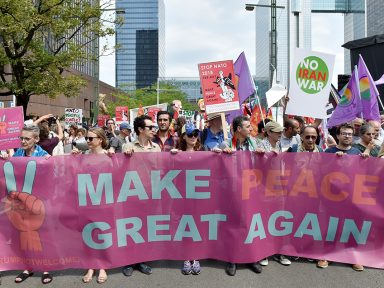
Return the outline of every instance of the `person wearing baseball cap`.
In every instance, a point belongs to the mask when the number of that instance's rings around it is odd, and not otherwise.
[[[110,147],[108,152],[112,154],[117,153],[121,153],[123,144],[127,143],[127,138],[129,138],[131,133],[132,129],[131,125],[127,122],[122,122],[120,125],[119,129],[120,131],[119,135],[116,136],[111,138],[110,143]]]
[[[203,150],[199,140],[199,131],[194,124],[190,123],[186,123],[182,128],[180,138],[176,148],[170,150],[171,154],[181,153],[184,151],[190,152],[199,151]],[[199,260],[193,259],[183,261],[183,266],[180,272],[184,275],[191,275],[189,274],[197,275],[201,273],[201,269]]]

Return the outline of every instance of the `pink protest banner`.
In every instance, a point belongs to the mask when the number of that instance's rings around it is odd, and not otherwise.
[[[16,106],[18,107],[0,109],[0,150],[3,150],[20,147],[20,142],[19,138],[21,130],[24,124],[23,111],[22,106]]]
[[[218,112],[222,112],[236,110],[240,109],[239,98],[235,80],[234,66],[232,60],[222,61],[198,64],[198,66],[203,96],[207,114]]]
[[[7,162],[0,162],[0,184],[3,197],[0,219],[0,270],[9,270],[26,268],[43,271],[71,268],[111,268],[139,262],[163,259],[181,260],[210,258],[239,263],[249,263],[277,253],[349,263],[360,263],[367,266],[383,268],[384,222],[384,195],[379,191],[383,184],[384,161],[380,159],[363,159],[357,156],[338,157],[334,154],[312,153],[291,153],[258,155],[247,152],[237,152],[233,155],[221,155],[209,152],[196,152],[192,155],[184,151],[175,155],[168,153],[136,153],[130,158],[121,154],[110,157],[104,155],[56,156],[46,160],[39,158],[14,158]]]

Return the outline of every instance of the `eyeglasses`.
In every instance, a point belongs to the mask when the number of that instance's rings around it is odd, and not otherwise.
[[[187,134],[187,137],[190,138],[194,137],[197,138],[199,134],[198,132],[194,132],[190,134]]]
[[[24,140],[28,142],[29,141],[34,138],[24,137],[21,136],[19,137],[20,141],[24,141]]]
[[[153,125],[149,125],[147,126],[143,126],[149,129],[150,130],[154,129],[156,127]]]
[[[316,140],[317,138],[317,136],[311,135],[306,135],[305,138],[307,140],[311,139]]]
[[[92,142],[94,140],[92,139],[100,138],[98,137],[85,137],[85,140],[88,141]]]
[[[351,137],[354,135],[351,133],[341,132],[340,135],[346,137]]]

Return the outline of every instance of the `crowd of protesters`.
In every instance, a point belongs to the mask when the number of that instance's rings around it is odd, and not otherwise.
[[[166,111],[159,111],[155,124],[151,117],[144,115],[136,117],[133,122],[133,127],[127,122],[120,123],[117,129],[114,119],[107,119],[105,127],[85,129],[74,124],[64,129],[60,121],[51,114],[42,116],[32,121],[22,129],[20,137],[20,148],[13,150],[1,151],[1,156],[5,161],[11,157],[43,157],[47,159],[52,156],[67,154],[106,154],[112,157],[116,153],[124,153],[129,157],[138,152],[167,152],[173,155],[180,153],[190,153],[196,151],[211,151],[211,153],[233,153],[237,151],[251,151],[257,153],[271,152],[276,153],[291,152],[334,153],[339,156],[350,154],[360,155],[365,158],[370,157],[384,157],[384,147],[383,143],[384,133],[384,114],[381,121],[367,121],[357,118],[351,123],[346,123],[334,128],[327,138],[320,139],[320,120],[307,125],[303,117],[290,118],[284,115],[284,125],[266,118],[258,124],[258,134],[256,138],[251,136],[253,129],[249,116],[237,116],[230,124],[230,133],[224,130],[221,114],[217,113],[210,114],[206,116],[204,127],[197,128],[194,122],[188,122],[182,117],[173,120],[172,114]],[[182,274],[200,274],[201,268],[198,259],[187,259],[182,266]],[[135,268],[141,272],[148,275],[152,273],[151,267],[144,263],[124,266],[121,270],[125,276],[131,276]],[[262,266],[268,265],[268,257],[258,262],[247,264],[255,273],[262,273]],[[15,283],[20,283],[33,275],[33,271],[25,270],[15,278]],[[274,255],[274,259],[283,265],[290,265],[292,258],[282,255]],[[85,283],[91,282],[96,271],[91,267],[85,274],[81,280]],[[108,277],[105,269],[100,269],[97,278],[97,283],[104,283]],[[226,267],[227,274],[232,276],[236,274],[237,265],[229,262]],[[41,283],[46,284],[53,281],[52,274],[43,271]],[[319,259],[316,265],[320,268],[326,268],[329,263],[324,259]],[[365,268],[359,264],[355,264],[351,267],[357,271],[361,271]]]

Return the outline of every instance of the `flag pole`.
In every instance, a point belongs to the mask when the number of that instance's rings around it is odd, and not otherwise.
[[[257,91],[256,94],[258,104],[261,114],[262,120],[265,127],[265,121],[262,109],[260,102],[260,101]]]
[[[380,95],[377,96],[379,97],[377,97],[379,101],[381,107],[384,112],[384,107],[382,101],[380,97]]]

